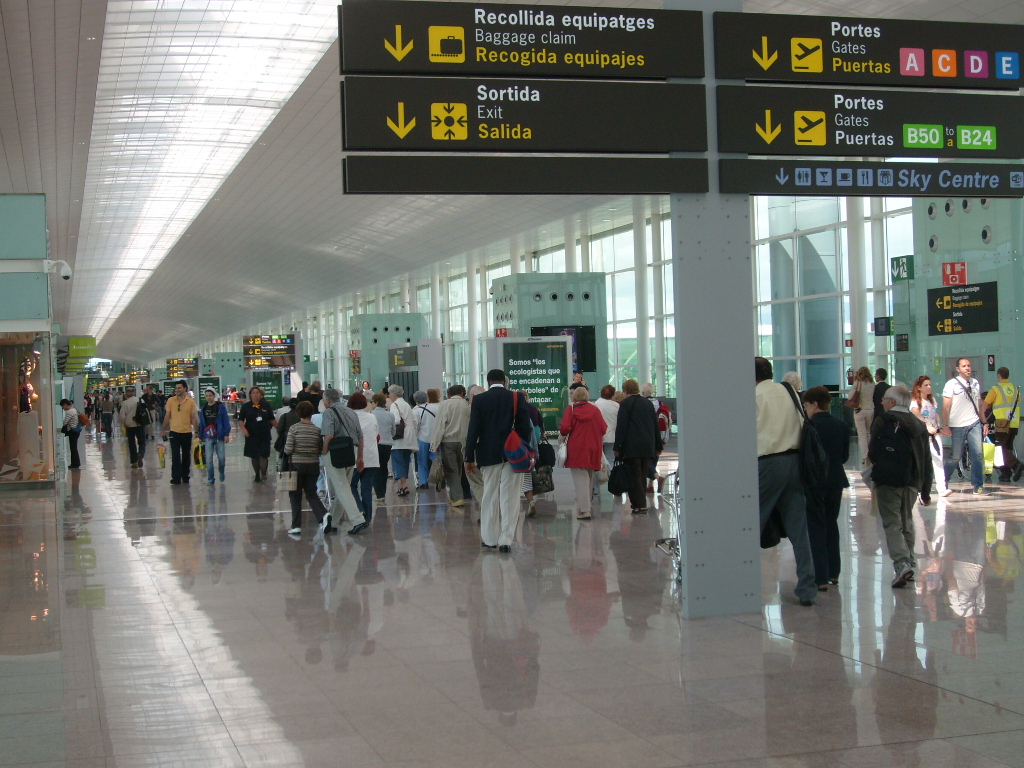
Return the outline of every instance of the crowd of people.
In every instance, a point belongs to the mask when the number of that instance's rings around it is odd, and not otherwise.
[[[1001,449],[1002,461],[997,462],[1001,482],[1018,483],[1024,467],[1014,454],[1014,443],[1019,427],[1020,388],[1011,382],[1006,366],[996,370],[997,383],[984,395],[968,358],[958,358],[953,376],[942,385],[941,402],[936,400],[929,375],[918,376],[912,386],[888,383],[886,369],[859,368],[846,404],[853,409],[864,482],[870,487],[881,519],[894,574],[890,585],[899,589],[914,579],[916,567],[913,516],[914,504],[931,505],[933,485],[938,498],[949,499],[955,474],[969,481],[973,497],[987,495],[984,447],[986,440]],[[778,525],[793,547],[797,573],[796,595],[802,605],[812,606],[818,593],[838,585],[841,572],[838,523],[843,491],[850,484],[844,466],[849,461],[850,441],[847,425],[830,413],[832,396],[825,387],[813,387],[801,393],[798,406],[799,377],[788,373],[780,384],[774,381],[771,362],[758,356],[755,361],[760,521],[763,541],[775,542],[768,532]],[[807,440],[801,435],[805,417],[809,419],[827,462],[827,470],[815,483],[807,482],[805,462]],[[950,438],[950,449],[944,456],[943,437]]]

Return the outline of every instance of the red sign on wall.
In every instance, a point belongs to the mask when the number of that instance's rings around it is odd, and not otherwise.
[[[942,264],[942,269],[943,285],[947,286],[962,285],[967,283],[966,262],[951,262]]]
[[[361,350],[350,350],[349,353],[349,357],[353,359],[356,359],[361,357]]]
[[[504,338],[508,337],[508,328],[496,328],[495,331],[495,336],[497,337]]]

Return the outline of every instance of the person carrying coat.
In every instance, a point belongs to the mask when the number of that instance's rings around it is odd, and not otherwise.
[[[577,519],[590,521],[594,471],[601,470],[603,455],[603,438],[607,425],[601,411],[589,401],[589,390],[581,386],[571,391],[572,405],[566,409],[560,424],[559,432],[567,438],[567,455],[565,466],[571,470],[575,491],[577,506]]]
[[[629,496],[633,514],[645,514],[647,510],[646,489],[649,463],[656,461],[664,447],[658,427],[656,410],[648,400],[639,395],[640,390],[638,382],[628,378],[621,387],[625,397],[620,405],[616,426],[614,449],[616,457],[630,467],[633,481]]]

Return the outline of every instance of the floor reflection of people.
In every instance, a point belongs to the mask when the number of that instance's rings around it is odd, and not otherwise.
[[[986,555],[986,521],[983,515],[949,511],[946,520],[946,552],[944,573],[950,610],[958,620],[958,625],[952,631],[952,647],[954,652],[975,659],[977,652],[977,642],[976,633],[981,622],[987,618],[987,590],[985,581]]]
[[[83,530],[92,517],[91,509],[86,503],[80,492],[81,475],[77,473],[69,474],[67,485],[68,495],[64,499],[63,532],[64,539],[69,541],[78,538],[79,532]]]
[[[887,626],[883,648],[875,650],[875,674],[872,687],[875,718],[880,740],[890,755],[890,765],[914,768],[921,765],[921,752],[918,740],[926,740],[934,734],[937,720],[936,711],[939,689],[935,654],[932,648],[919,648],[916,641],[917,621],[915,615],[915,603],[912,595],[901,593],[895,596],[895,608]],[[908,678],[921,684],[913,684],[912,706],[908,701]],[[914,740],[907,741],[907,729],[912,725],[915,736]]]
[[[624,620],[632,640],[639,642],[643,640],[649,627],[648,621],[651,616],[659,613],[667,577],[660,567],[663,559],[651,543],[663,536],[660,520],[654,515],[632,519],[623,518],[620,527],[609,535],[609,547],[615,559]]]
[[[218,487],[217,498],[213,499],[213,493],[210,494],[212,500],[210,512],[205,521],[204,542],[207,563],[210,568],[212,584],[217,585],[222,581],[224,568],[233,560],[236,534],[230,524],[230,519],[227,513],[227,505],[225,488],[223,484]]]
[[[319,664],[323,657],[322,643],[327,639],[329,624],[325,588],[330,582],[330,573],[324,573],[330,558],[329,544],[322,537],[316,541],[282,542],[286,560],[293,573],[296,594],[285,598],[285,617],[294,623],[299,642],[305,646],[305,662],[311,665]]]
[[[156,529],[156,512],[149,504],[147,480],[143,472],[131,472],[128,477],[129,500],[124,513],[124,528],[131,542],[136,545],[141,541],[142,537],[155,535]]]
[[[528,628],[522,585],[514,559],[491,552],[478,555],[470,585],[468,609],[472,654],[484,708],[498,712],[500,722],[506,725],[516,724],[518,711],[535,706],[538,689],[540,668],[539,662],[540,636]]]
[[[610,614],[612,597],[608,590],[603,545],[597,522],[586,521],[579,524],[574,538],[573,553],[564,563],[564,571],[569,587],[566,602],[566,610],[572,632],[588,643],[607,625]]]
[[[173,514],[170,542],[172,549],[172,567],[181,580],[182,587],[187,590],[192,590],[201,562],[199,543],[199,537],[196,525],[191,494],[185,489],[175,488],[172,496]]]
[[[255,565],[257,580],[262,583],[267,581],[270,563],[274,561],[279,551],[280,543],[275,538],[274,513],[251,513],[246,516],[246,522],[247,530],[243,537],[243,552],[247,560]]]

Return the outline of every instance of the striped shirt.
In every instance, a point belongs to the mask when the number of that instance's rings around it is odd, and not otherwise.
[[[308,421],[303,420],[298,423],[291,425],[288,431],[284,450],[286,454],[290,455],[293,464],[318,464],[322,447],[320,429]]]

